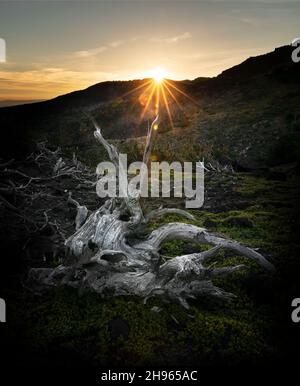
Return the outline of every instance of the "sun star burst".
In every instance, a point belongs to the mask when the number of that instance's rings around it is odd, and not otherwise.
[[[182,111],[183,109],[178,99],[179,96],[187,98],[191,102],[197,105],[198,103],[195,101],[181,89],[181,84],[172,80],[168,79],[169,73],[161,67],[157,67],[146,73],[147,79],[140,85],[126,94],[130,94],[140,89],[141,89],[138,99],[139,103],[143,106],[143,109],[140,118],[140,122],[142,122],[147,112],[148,114],[161,115],[162,111],[165,111],[169,120],[170,125],[174,130],[174,125],[172,115],[172,110],[174,109],[174,105]],[[158,131],[158,125],[153,129]]]
[[[167,75],[167,72],[163,69],[159,67],[157,67],[150,71],[150,75],[153,80],[158,84],[161,84],[164,80]]]

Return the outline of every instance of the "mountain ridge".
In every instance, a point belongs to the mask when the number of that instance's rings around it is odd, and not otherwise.
[[[175,129],[172,129],[165,111],[161,111],[160,139],[157,151],[160,159],[171,159],[177,156],[183,161],[190,158],[190,152],[195,157],[223,159],[251,168],[263,167],[280,163],[298,161],[298,148],[288,149],[292,142],[297,142],[299,133],[300,119],[297,107],[300,103],[299,85],[300,77],[300,65],[293,63],[291,57],[293,46],[283,46],[265,54],[250,58],[212,78],[199,77],[193,80],[171,81],[190,97],[184,97],[181,93],[174,91],[175,95],[183,110],[179,109],[171,97],[169,106],[172,114]],[[145,80],[113,81],[101,82],[82,90],[76,91],[45,101],[32,104],[0,108],[0,125],[5,128],[4,152],[14,154],[30,150],[34,141],[45,139],[55,146],[59,145],[68,150],[77,150],[84,158],[96,160],[99,150],[95,148],[92,125],[86,114],[93,115],[101,124],[104,134],[108,138],[126,142],[128,138],[141,137],[146,134],[147,122],[153,115],[153,110],[140,121],[143,106],[139,100],[141,91],[140,87]],[[283,150],[282,160],[275,160]],[[192,143],[187,144],[187,137],[192,138]],[[142,145],[136,143],[137,149]],[[187,150],[192,146],[192,151]]]
[[[266,73],[267,71],[287,64],[287,57],[290,57],[293,48],[287,44],[286,46],[277,47],[273,51],[259,55],[250,57],[240,63],[222,71],[220,74],[214,77],[197,77],[192,80],[182,80],[172,81],[178,84],[184,83],[189,84],[196,82],[205,82],[211,80],[233,79],[236,78],[257,76],[260,73]],[[74,99],[83,99],[83,97],[89,97],[96,96],[101,101],[109,101],[109,95],[101,94],[106,92],[114,96],[121,96],[115,90],[119,88],[127,90],[127,85],[138,86],[150,78],[142,78],[144,79],[122,80],[116,80],[99,82],[83,89],[77,90],[51,98],[47,100],[39,100],[28,103],[26,105],[41,103],[49,103],[54,104],[63,100],[65,102],[67,98]],[[14,106],[0,106],[0,109],[20,106],[24,105],[19,104]],[[291,62],[289,68],[296,68],[296,64]],[[88,100],[84,103],[88,104]]]

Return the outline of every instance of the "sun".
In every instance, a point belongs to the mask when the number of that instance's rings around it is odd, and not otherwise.
[[[150,75],[153,80],[158,84],[162,83],[167,75],[167,72],[163,69],[159,67],[156,67],[150,71]]]
[[[183,111],[181,103],[178,99],[179,96],[183,96],[198,106],[198,103],[181,89],[177,82],[170,79],[170,73],[161,67],[156,67],[151,70],[149,70],[143,74],[145,77],[140,85],[127,93],[128,94],[134,93],[138,90],[142,90],[138,97],[139,102],[143,108],[140,117],[140,123],[144,120],[145,115],[148,111],[156,116],[161,116],[161,113],[166,112],[171,126],[174,130],[174,125],[172,115],[175,107]],[[160,125],[156,124],[152,127],[156,132]]]

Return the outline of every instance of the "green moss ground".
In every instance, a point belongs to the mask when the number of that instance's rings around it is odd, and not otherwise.
[[[203,210],[194,210],[197,225],[210,224],[209,229],[221,233],[262,251],[277,266],[277,273],[273,275],[265,274],[254,262],[221,250],[218,256],[218,265],[245,263],[247,269],[222,279],[214,279],[217,285],[236,294],[237,298],[230,303],[204,298],[191,302],[191,309],[188,313],[175,304],[162,304],[158,298],[152,298],[145,306],[142,299],[131,297],[104,299],[94,294],[79,295],[75,290],[61,288],[40,297],[24,292],[16,294],[13,290],[5,295],[15,300],[8,302],[10,321],[10,339],[17,341],[26,353],[39,361],[49,361],[55,364],[67,361],[84,363],[96,366],[103,365],[179,365],[195,364],[199,365],[258,363],[292,355],[295,343],[293,333],[289,328],[289,308],[291,299],[296,296],[299,267],[299,248],[296,231],[299,220],[298,205],[299,199],[299,181],[274,181],[246,174],[238,174],[234,192],[249,204],[245,209],[214,213]],[[173,256],[192,251],[196,246],[180,241],[165,243],[162,249],[164,254]],[[152,224],[152,228],[170,221],[182,221],[177,216],[172,215]],[[120,332],[113,332],[112,320],[121,320]],[[240,226],[233,218],[247,218],[249,222]],[[158,313],[151,310],[153,306],[161,307],[162,311]]]

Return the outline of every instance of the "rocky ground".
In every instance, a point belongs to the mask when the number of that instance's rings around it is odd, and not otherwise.
[[[74,200],[92,210],[100,206],[101,202],[95,191],[96,175],[73,156],[70,160],[54,149],[50,150],[42,146],[24,161],[1,161],[0,209],[1,213],[1,296],[7,300],[9,325],[7,332],[7,345],[15,347],[14,360],[22,366],[92,366],[109,365],[112,361],[116,365],[205,365],[250,363],[255,364],[295,357],[296,343],[299,334],[290,323],[290,304],[292,299],[298,296],[299,248],[296,231],[298,223],[299,181],[295,174],[277,180],[247,173],[212,171],[206,173],[206,183],[205,203],[202,208],[192,211],[196,218],[195,224],[233,238],[259,250],[277,267],[277,273],[271,276],[264,273],[253,263],[239,257],[220,252],[218,265],[241,262],[247,265],[247,270],[234,274],[229,278],[216,280],[222,287],[237,294],[237,299],[228,304],[209,299],[198,299],[193,302],[191,311],[188,315],[180,306],[173,304],[165,305],[155,298],[145,305],[142,299],[121,297],[113,299],[104,299],[94,294],[79,294],[71,289],[60,288],[40,296],[35,295],[22,286],[29,267],[57,266],[64,258],[64,240],[75,231],[76,206],[70,199],[70,191]],[[194,251],[197,246],[181,241],[173,241],[162,246],[166,255],[171,256]],[[178,220],[175,214],[151,223],[151,229],[164,222]],[[157,199],[147,205],[154,206],[163,203],[167,206],[174,206],[174,202]]]

